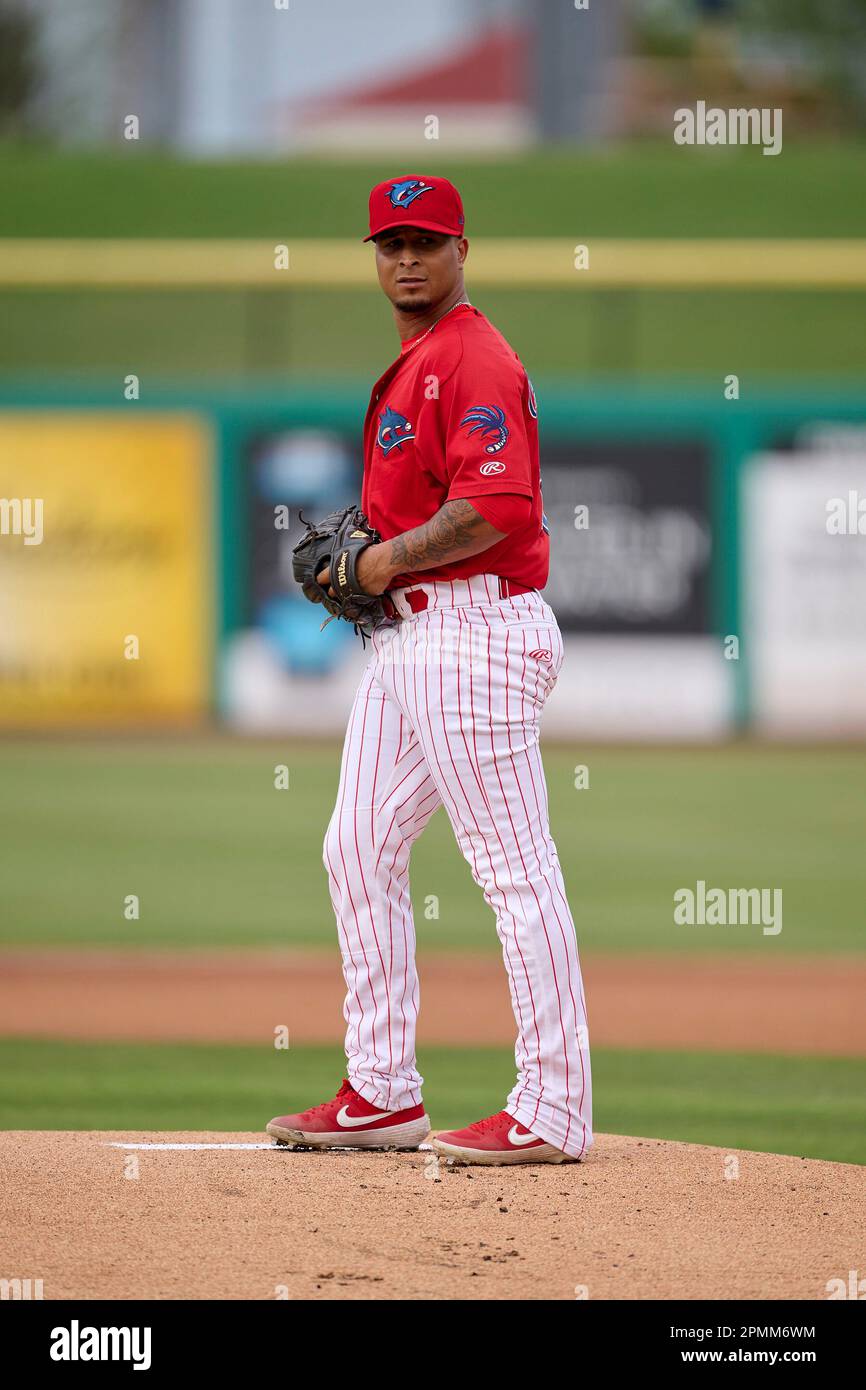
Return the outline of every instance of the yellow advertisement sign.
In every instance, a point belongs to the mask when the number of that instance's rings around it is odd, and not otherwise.
[[[205,421],[188,415],[133,415],[124,412],[0,412],[0,726],[21,728],[76,724],[95,726],[187,721],[200,717],[208,703],[212,646],[211,499],[211,436]]]

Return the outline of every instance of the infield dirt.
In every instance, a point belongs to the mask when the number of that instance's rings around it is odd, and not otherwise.
[[[325,1043],[343,1040],[342,1000],[345,992],[337,949],[329,954],[281,951],[207,953],[124,951],[6,950],[0,956],[0,1034],[90,1040],[257,1042],[274,1022],[286,1020],[294,1043]],[[866,963],[860,958],[781,958],[761,963],[752,956],[627,956],[587,954],[582,958],[592,1043],[596,1046],[697,1048],[819,1055],[866,1056]],[[456,1045],[514,1045],[514,1025],[505,973],[498,955],[442,954],[419,958],[422,998],[418,1027],[419,1042]]]
[[[132,1149],[113,1144],[268,1142],[262,1134],[7,1132],[0,1134],[0,1224],[4,1233],[1,1277],[43,1279],[44,1299],[558,1299],[827,1299],[829,1280],[846,1281],[862,1264],[866,1226],[866,1170],[859,1166],[604,1134],[582,1164],[490,1169],[438,1165],[432,1154],[295,1153],[278,1149]]]

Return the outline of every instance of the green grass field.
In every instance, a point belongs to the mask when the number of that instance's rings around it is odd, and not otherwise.
[[[591,243],[592,238],[863,237],[866,233],[865,145],[842,143],[791,146],[777,159],[763,159],[754,148],[685,150],[650,142],[593,153],[550,150],[502,159],[448,160],[425,146],[422,163],[453,178],[464,192],[469,237],[566,236]],[[152,378],[250,373],[357,373],[394,357],[393,327],[387,305],[381,300],[371,260],[370,290],[251,292],[1,290],[0,307],[6,329],[0,340],[0,372],[136,371]],[[499,291],[472,293],[471,249],[466,281],[471,297],[505,333],[535,376],[610,372],[722,379],[731,370],[752,381],[800,374],[832,380],[866,374],[865,293],[844,289],[833,292]],[[392,170],[393,161],[183,162],[139,152],[128,145],[114,153],[72,154],[0,144],[0,257],[3,237],[246,237],[269,238],[363,236],[369,188]]]
[[[335,928],[320,849],[338,785],[339,746],[210,738],[154,739],[34,740],[0,742],[3,905],[0,942],[21,945],[200,948],[334,945]],[[791,748],[744,744],[695,749],[544,747],[552,822],[581,947],[598,951],[734,951],[830,953],[862,951],[866,866],[862,851],[866,821],[863,793],[866,748]],[[412,887],[420,949],[499,949],[492,919],[440,809],[413,850]],[[683,927],[673,923],[673,893],[702,879],[710,886],[782,888],[784,925],[779,936],[764,936],[759,927]],[[134,892],[141,900],[141,919],[125,921],[123,899]],[[590,789],[574,790],[575,764],[589,765]],[[440,920],[426,920],[423,901],[430,893],[439,896]],[[290,768],[290,789],[273,789],[275,764]]]
[[[410,157],[346,160],[307,157],[266,161],[183,161],[137,149],[133,143],[121,141],[116,152],[60,152],[36,145],[0,144],[0,167],[5,195],[0,206],[0,237],[218,237],[365,236],[367,200],[372,185],[393,174],[424,171],[445,174],[461,188],[467,213],[467,236],[663,237],[858,237],[866,235],[866,144],[831,139],[787,145],[781,158],[767,159],[749,147],[682,149],[669,142],[645,142],[590,151],[551,148],[496,158],[451,158],[425,141],[416,161]]]
[[[242,291],[0,291],[0,306],[6,330],[0,339],[0,372],[41,374],[64,371],[117,375],[117,363],[133,363],[153,380],[254,377],[259,374],[359,380],[365,368],[371,379],[396,357],[396,342],[390,309],[378,289],[371,266],[371,288],[340,293]],[[812,292],[590,291],[472,290],[471,271],[466,271],[469,296],[513,344],[535,380],[616,373],[646,382],[672,375],[697,384],[710,378],[721,382],[734,362],[741,378],[773,384],[798,373],[829,386],[866,374],[866,292]]]
[[[185,1045],[72,1044],[45,1040],[1,1040],[0,1045],[0,1129],[240,1130],[261,1130],[273,1114],[304,1108],[334,1093],[345,1069],[340,1048],[298,1048],[282,1054],[256,1047]],[[597,1132],[632,1134],[866,1164],[866,1064],[864,1060],[755,1055],[593,1049],[594,1122]],[[434,1128],[464,1125],[498,1109],[514,1082],[514,1059],[508,1049],[452,1049],[427,1047],[418,1057],[425,1083],[425,1104]]]

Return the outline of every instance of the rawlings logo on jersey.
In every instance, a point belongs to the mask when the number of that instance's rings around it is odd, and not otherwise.
[[[389,407],[380,414],[377,435],[377,443],[382,448],[385,458],[395,447],[402,453],[402,444],[411,440],[415,440],[415,435],[411,423],[403,416]]]
[[[411,205],[419,196],[428,191],[432,191],[432,186],[423,184],[419,179],[407,179],[391,185],[388,191],[388,196],[391,206],[396,209],[402,209]]]
[[[480,430],[482,439],[492,435],[492,441],[485,446],[485,452],[489,454],[499,453],[506,445],[510,431],[505,423],[505,414],[499,407],[485,406],[476,406],[471,409],[460,423],[461,427],[471,424],[469,436]]]

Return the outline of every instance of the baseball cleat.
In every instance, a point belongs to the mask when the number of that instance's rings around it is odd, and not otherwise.
[[[560,1163],[578,1160],[532,1134],[504,1110],[497,1114],[478,1121],[461,1130],[440,1133],[431,1139],[431,1147],[437,1154],[461,1163],[485,1164]]]
[[[267,1123],[266,1130],[280,1146],[326,1148],[415,1149],[429,1135],[430,1125],[422,1105],[396,1111],[381,1110],[368,1102],[354,1090],[345,1078],[335,1098],[303,1112],[277,1117]]]

